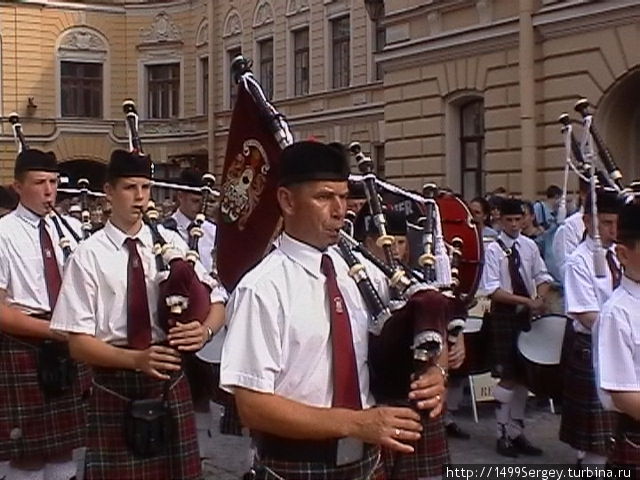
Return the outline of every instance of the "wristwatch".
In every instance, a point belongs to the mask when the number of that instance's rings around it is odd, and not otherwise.
[[[214,335],[214,333],[213,329],[209,326],[206,327],[206,328],[208,336],[207,337],[207,341],[206,339],[205,344],[210,342],[212,339]]]
[[[443,377],[445,386],[447,385],[448,381],[449,375],[446,369],[440,365],[438,364],[434,364],[435,367],[439,369]]]

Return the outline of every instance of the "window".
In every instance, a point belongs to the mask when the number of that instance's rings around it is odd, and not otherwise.
[[[271,100],[273,97],[274,84],[273,65],[274,60],[273,39],[260,41],[258,45],[259,46],[260,74],[260,80],[267,99]]]
[[[237,95],[237,87],[231,67],[234,59],[243,53],[240,47],[239,47],[228,50],[228,60],[230,81],[229,100],[230,109],[234,108]]]
[[[199,59],[200,65],[201,99],[201,105],[200,112],[204,115],[208,115],[209,89],[209,66],[208,57],[203,57]]]
[[[375,42],[374,46],[375,48],[374,53],[381,53],[383,50],[386,43],[386,27],[383,26],[379,20],[375,24]],[[381,64],[377,63],[375,65],[375,80],[383,80],[383,72]]]
[[[484,189],[483,174],[484,140],[484,107],[483,100],[473,100],[460,106],[460,149],[461,155],[462,195],[466,198],[471,198],[483,194]]]
[[[341,88],[348,87],[350,82],[350,24],[349,17],[344,17],[331,22],[332,56],[332,62],[333,88]]]
[[[179,114],[180,92],[180,63],[172,63],[174,64],[156,65],[147,65],[148,98],[148,109],[147,116],[151,119],[165,119],[177,117]]]
[[[60,65],[61,93],[61,113],[63,117],[86,117],[97,118],[102,117],[103,75],[103,67],[101,63],[90,63],[62,61]]]
[[[377,177],[381,179],[385,179],[385,148],[384,144],[374,145],[375,159],[375,172]]]
[[[294,55],[294,82],[295,88],[294,92],[296,96],[308,95],[309,91],[309,28],[304,28],[293,33]]]

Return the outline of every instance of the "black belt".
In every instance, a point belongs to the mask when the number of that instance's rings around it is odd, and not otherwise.
[[[252,436],[260,458],[284,461],[299,462],[322,463],[335,466],[337,457],[337,439],[325,440],[299,440],[289,439],[269,434],[253,431]],[[364,444],[364,457],[366,457],[370,450],[375,446],[368,444]]]

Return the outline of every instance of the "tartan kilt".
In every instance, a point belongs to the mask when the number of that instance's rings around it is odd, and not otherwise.
[[[278,480],[282,478],[289,480],[384,480],[381,465],[382,459],[379,447],[370,445],[366,449],[362,460],[338,467],[328,466],[323,463],[285,461],[266,458],[256,458],[254,464],[255,480]]]
[[[523,324],[529,320],[529,316],[528,309],[519,314],[514,311],[504,311],[501,309],[498,311],[493,310],[489,313],[485,314],[484,322],[488,322],[489,327],[490,353],[492,368],[491,373],[492,377],[507,380],[514,380],[524,383],[525,375],[523,365],[519,358],[517,343],[518,337],[522,329]]]
[[[38,381],[37,367],[38,357],[38,340],[21,340],[7,334],[0,333],[0,431],[0,461],[17,460],[28,458],[41,459],[58,458],[70,454],[72,450],[85,445],[87,399],[90,393],[90,377],[88,367],[79,363],[77,377],[70,392],[51,398],[45,398]]]
[[[616,430],[616,414],[604,410],[598,397],[592,360],[592,353],[591,336],[577,333],[573,337],[569,352],[565,358],[566,362],[564,372],[563,403],[559,439],[576,449],[606,455],[609,441]]]
[[[414,453],[410,454],[399,453],[383,447],[383,464],[385,475],[385,480],[416,480],[420,478],[442,476],[443,466],[450,463],[448,444],[442,414],[431,420],[426,413],[422,420],[423,429],[421,439],[416,443]]]
[[[141,458],[134,456],[127,447],[124,436],[124,424],[125,412],[130,400],[158,398],[162,397],[164,382],[135,371],[96,368],[94,375],[94,387],[88,413],[88,435],[85,474],[85,480],[117,479],[122,480],[156,480],[160,479],[183,480],[196,480],[202,477],[193,406],[186,377],[182,374],[172,383],[168,398],[172,418],[174,439],[170,444],[166,454],[150,458]]]

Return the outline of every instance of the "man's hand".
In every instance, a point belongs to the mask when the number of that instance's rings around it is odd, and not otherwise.
[[[172,348],[158,345],[154,345],[143,351],[140,351],[136,359],[135,365],[137,369],[150,376],[162,380],[167,380],[171,377],[164,372],[179,371],[181,360],[179,352]]]
[[[443,405],[443,395],[445,391],[445,378],[440,367],[432,366],[416,380],[413,381],[410,386],[411,390],[408,397],[415,402],[418,409],[423,410],[431,410],[428,417],[434,418],[441,413]]]
[[[410,408],[398,407],[379,407],[358,411],[355,430],[348,434],[368,443],[378,444],[402,453],[413,453],[415,448],[409,444],[416,441],[421,437],[422,427],[419,414]]]
[[[457,369],[461,366],[464,361],[466,353],[465,351],[464,336],[461,331],[456,338],[456,341],[450,347],[448,351],[448,365],[449,369]]]
[[[170,328],[168,336],[169,344],[173,347],[182,352],[192,352],[200,350],[206,342],[208,338],[208,332],[199,321],[194,321],[187,323],[177,323],[174,327]]]
[[[533,315],[540,315],[546,312],[546,306],[544,302],[544,298],[539,297],[538,298],[530,300],[529,304],[528,305]]]

